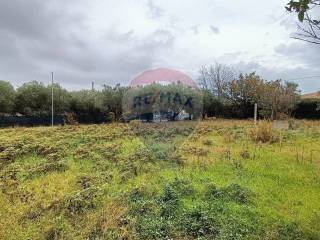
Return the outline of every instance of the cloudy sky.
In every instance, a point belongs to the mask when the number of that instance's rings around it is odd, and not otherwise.
[[[138,74],[147,69],[161,67],[171,68],[180,70],[197,79],[199,67],[216,61],[231,65],[238,71],[247,72],[255,71],[266,79],[297,79],[303,92],[316,91],[320,90],[320,78],[301,78],[320,75],[320,47],[292,39],[289,36],[296,31],[296,18],[286,13],[284,7],[288,0],[272,0],[264,1],[248,0],[225,1],[219,0],[70,0],[0,0],[0,79],[9,81],[16,86],[31,80],[37,80],[49,84],[51,71],[55,71],[55,79],[64,87],[70,89],[90,88],[93,80],[96,85],[120,83],[126,85]]]

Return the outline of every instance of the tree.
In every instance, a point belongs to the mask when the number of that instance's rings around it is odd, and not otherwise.
[[[259,108],[260,106],[260,115],[266,118],[274,119],[278,119],[280,117],[279,114],[286,116],[290,116],[295,106],[298,99],[299,94],[297,89],[298,85],[296,83],[288,82],[284,82],[284,83],[280,80],[276,80],[274,81],[270,81],[264,83],[263,89],[260,95]]]
[[[14,107],[15,91],[12,85],[8,82],[4,81],[0,81],[0,113],[10,113],[12,112]]]
[[[219,116],[223,116],[223,114],[226,114],[224,106],[221,100],[220,100],[209,91],[208,90],[204,90],[202,94],[203,96],[203,111],[202,115],[204,120],[207,117]]]
[[[54,113],[57,114],[61,114],[69,111],[70,105],[71,96],[69,92],[65,89],[62,88],[59,84],[55,83],[53,85],[53,91],[54,109]],[[48,85],[47,88],[47,92],[49,96],[49,102],[48,107],[49,107],[48,111],[50,112],[51,106],[51,91],[52,85]]]
[[[119,83],[114,87],[104,85],[104,89],[102,91],[102,107],[107,114],[112,114],[112,116],[113,120],[118,121],[121,119],[122,115],[122,100],[125,92],[127,88],[123,87],[121,87]]]
[[[100,113],[102,110],[102,103],[101,92],[97,91],[87,90],[82,90],[80,91],[76,91],[69,93],[71,94],[70,105],[70,110],[73,112],[78,113],[93,114]]]
[[[242,75],[244,74],[240,74],[238,79],[232,81],[228,84],[228,88],[227,97],[231,103],[233,107],[235,114],[236,115],[241,118],[251,116],[252,114],[254,104],[260,102],[260,96],[262,91],[263,85],[263,81],[254,71],[253,73]]]
[[[202,96],[199,90],[180,84],[175,84],[163,85],[154,83],[143,87],[138,87],[129,89],[124,96],[123,102],[124,116],[127,120],[140,118],[144,118],[147,120],[152,120],[153,113],[158,113],[167,116],[168,119],[174,121],[180,113],[185,112],[194,118],[197,118],[201,116],[202,108]]]
[[[286,82],[284,83],[280,80],[266,81],[253,72],[249,74],[240,74],[239,78],[230,82],[228,85],[228,99],[233,107],[234,115],[238,117],[251,117],[253,113],[253,107],[256,102],[258,105],[259,111],[259,115],[265,118],[276,119],[280,117],[280,113],[287,116],[291,114],[298,99],[299,93],[297,89],[298,85],[291,82]]]
[[[200,84],[204,90],[209,91],[210,91],[216,96],[220,99],[221,98],[225,97],[225,93],[227,86],[228,83],[234,79],[235,79],[235,71],[230,67],[226,65],[222,64],[216,62],[216,63],[213,64],[208,66],[202,66],[199,71],[200,73],[199,80]]]
[[[46,114],[50,111],[51,101],[50,93],[44,84],[36,81],[31,81],[33,82],[26,83],[17,89],[17,92],[15,100],[15,111],[27,115],[37,115]]]
[[[298,18],[301,23],[297,25],[299,32],[292,38],[296,39],[315,44],[320,44],[320,21],[319,14],[320,0],[291,0],[286,7],[287,11],[293,13],[293,12],[298,14]],[[318,17],[313,17],[315,13]]]

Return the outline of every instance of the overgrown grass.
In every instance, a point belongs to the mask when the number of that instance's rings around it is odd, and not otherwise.
[[[320,160],[320,122],[296,121],[290,130],[273,130],[269,123],[260,123],[256,128],[248,121],[214,120],[199,123],[193,122],[146,124],[141,123],[58,127],[50,128],[21,128],[0,130],[0,229],[0,239],[320,239],[320,190],[319,186],[320,176],[319,168]]]

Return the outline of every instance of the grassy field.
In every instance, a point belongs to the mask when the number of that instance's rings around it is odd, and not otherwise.
[[[290,124],[290,130],[272,130],[268,123],[262,121],[256,129],[250,121],[213,120],[201,122],[189,122],[154,124],[144,124],[140,123],[100,125],[4,129],[0,130],[0,239],[287,239],[320,239],[320,121],[295,121]]]

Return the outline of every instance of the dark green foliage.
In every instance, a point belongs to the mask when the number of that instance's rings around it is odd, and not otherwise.
[[[187,235],[198,238],[201,237],[206,237],[206,239],[213,239],[218,235],[220,227],[215,219],[210,213],[208,209],[202,208],[199,206],[197,206],[190,209],[184,210],[183,214],[182,214],[180,222],[181,230],[183,230]]]
[[[227,202],[233,202],[237,204],[249,203],[249,194],[242,188],[238,185],[233,184],[223,188],[218,188],[213,185],[207,187],[206,197],[203,202],[199,202],[189,207],[182,202],[187,199],[193,199],[194,196],[199,194],[188,181],[176,178],[175,180],[165,185],[160,195],[148,194],[143,189],[134,189],[129,195],[129,214],[137,219],[133,223],[139,237],[143,239],[164,239],[176,236],[187,236],[199,239],[212,239],[219,236],[238,236],[245,237],[251,234],[251,223],[242,223],[240,216],[238,221],[231,221],[232,218]],[[255,213],[248,209],[243,209],[243,211],[252,212],[253,217],[248,217],[249,219],[257,217]]]
[[[49,101],[50,103],[50,93],[49,91],[44,84],[36,81],[31,81],[33,82],[26,83],[17,89],[17,92],[15,100],[15,111],[16,111],[23,114],[30,115],[38,115],[45,114],[49,113],[50,110],[49,105],[50,107]]]
[[[167,218],[171,218],[175,213],[179,205],[179,202],[180,198],[179,194],[175,189],[168,185],[164,187],[164,191],[162,195],[159,197],[158,201],[160,209],[160,215],[163,217]]]
[[[320,3],[317,3],[317,0],[302,0],[296,1],[292,0],[286,5],[288,5],[286,8],[287,11],[291,12],[293,11],[298,13],[298,18],[300,22],[304,21],[305,19],[304,17],[306,12],[310,9],[310,5],[312,5],[315,3],[318,4]]]
[[[172,93],[172,102],[175,96],[174,92],[178,92],[180,96],[188,95],[192,96],[194,105],[191,109],[189,106],[184,106],[186,111],[193,114],[195,118],[202,114],[202,117],[252,118],[253,104],[257,101],[259,109],[259,116],[269,118],[277,118],[279,114],[283,114],[290,115],[296,101],[298,95],[297,86],[292,83],[284,83],[280,81],[273,81],[267,82],[254,73],[239,75],[236,80],[226,83],[223,96],[217,96],[209,90],[197,91],[178,85],[163,86],[156,84],[132,91],[127,92],[127,88],[116,85],[115,87],[105,86],[103,90],[99,91],[85,90],[69,92],[57,84],[53,85],[55,113],[56,117],[55,122],[59,124],[74,122],[83,123],[99,123],[117,121],[123,121],[131,115],[137,116],[137,112],[130,113],[131,107],[127,106],[136,94],[147,94],[154,93],[160,98],[159,92],[168,92]],[[0,83],[0,113],[11,113],[15,112],[23,114],[28,118],[22,118],[10,116],[0,118],[0,125],[5,126],[11,126],[16,124],[25,125],[45,125],[49,124],[51,115],[51,85],[45,86],[43,83],[35,81],[24,84],[15,91],[9,83],[2,81]],[[175,102],[175,104],[164,101],[146,108],[141,110],[142,112],[151,113],[158,109],[162,112],[168,111],[168,107],[173,110],[173,114],[170,119],[174,121],[181,110],[180,101],[184,102],[187,100],[182,97],[180,100]],[[313,113],[307,114],[299,114],[300,110],[296,111],[296,117],[302,116],[314,118],[319,115],[315,110],[314,105],[306,107]],[[172,128],[172,133],[168,132],[163,132],[162,138],[166,138],[173,134],[188,135],[188,131],[178,133]],[[304,105],[298,104],[297,109],[303,109]],[[73,116],[73,121],[69,121],[71,116]],[[182,130],[177,128],[178,131]]]
[[[206,194],[209,198],[213,200],[217,199],[229,202],[231,201],[236,202],[240,204],[245,204],[250,202],[250,199],[252,195],[251,191],[248,190],[244,188],[237,184],[232,184],[226,187],[220,188],[217,187],[213,184],[209,184],[206,189]]]
[[[10,113],[12,112],[14,107],[15,91],[13,87],[9,82],[3,81],[0,80],[0,113]]]
[[[102,107],[103,111],[107,113],[110,121],[117,121],[122,120],[122,99],[124,94],[127,89],[128,88],[122,87],[119,85],[121,84],[117,84],[116,86],[112,88],[112,87],[105,85],[104,84],[104,88],[102,91]]]
[[[130,193],[128,198],[129,204],[129,213],[134,216],[141,216],[152,213],[156,207],[156,203],[154,199],[150,196],[148,196],[146,192],[145,193],[143,189],[133,189]]]
[[[203,117],[218,117],[227,116],[227,113],[225,112],[226,108],[221,99],[217,98],[214,94],[207,90],[204,90],[203,93]]]
[[[306,236],[305,235],[298,224],[294,222],[282,222],[284,221],[277,223],[276,230],[277,228],[277,237],[278,239],[289,240],[295,240],[310,239],[314,239],[310,237],[306,238]]]
[[[173,227],[173,223],[164,218],[154,214],[149,214],[142,218],[139,218],[137,223],[136,230],[137,233],[139,237],[139,239],[171,239],[173,234],[173,230],[172,232]]]
[[[301,101],[297,104],[295,109],[293,113],[296,118],[303,119],[320,119],[320,100],[318,99],[307,99]]]

